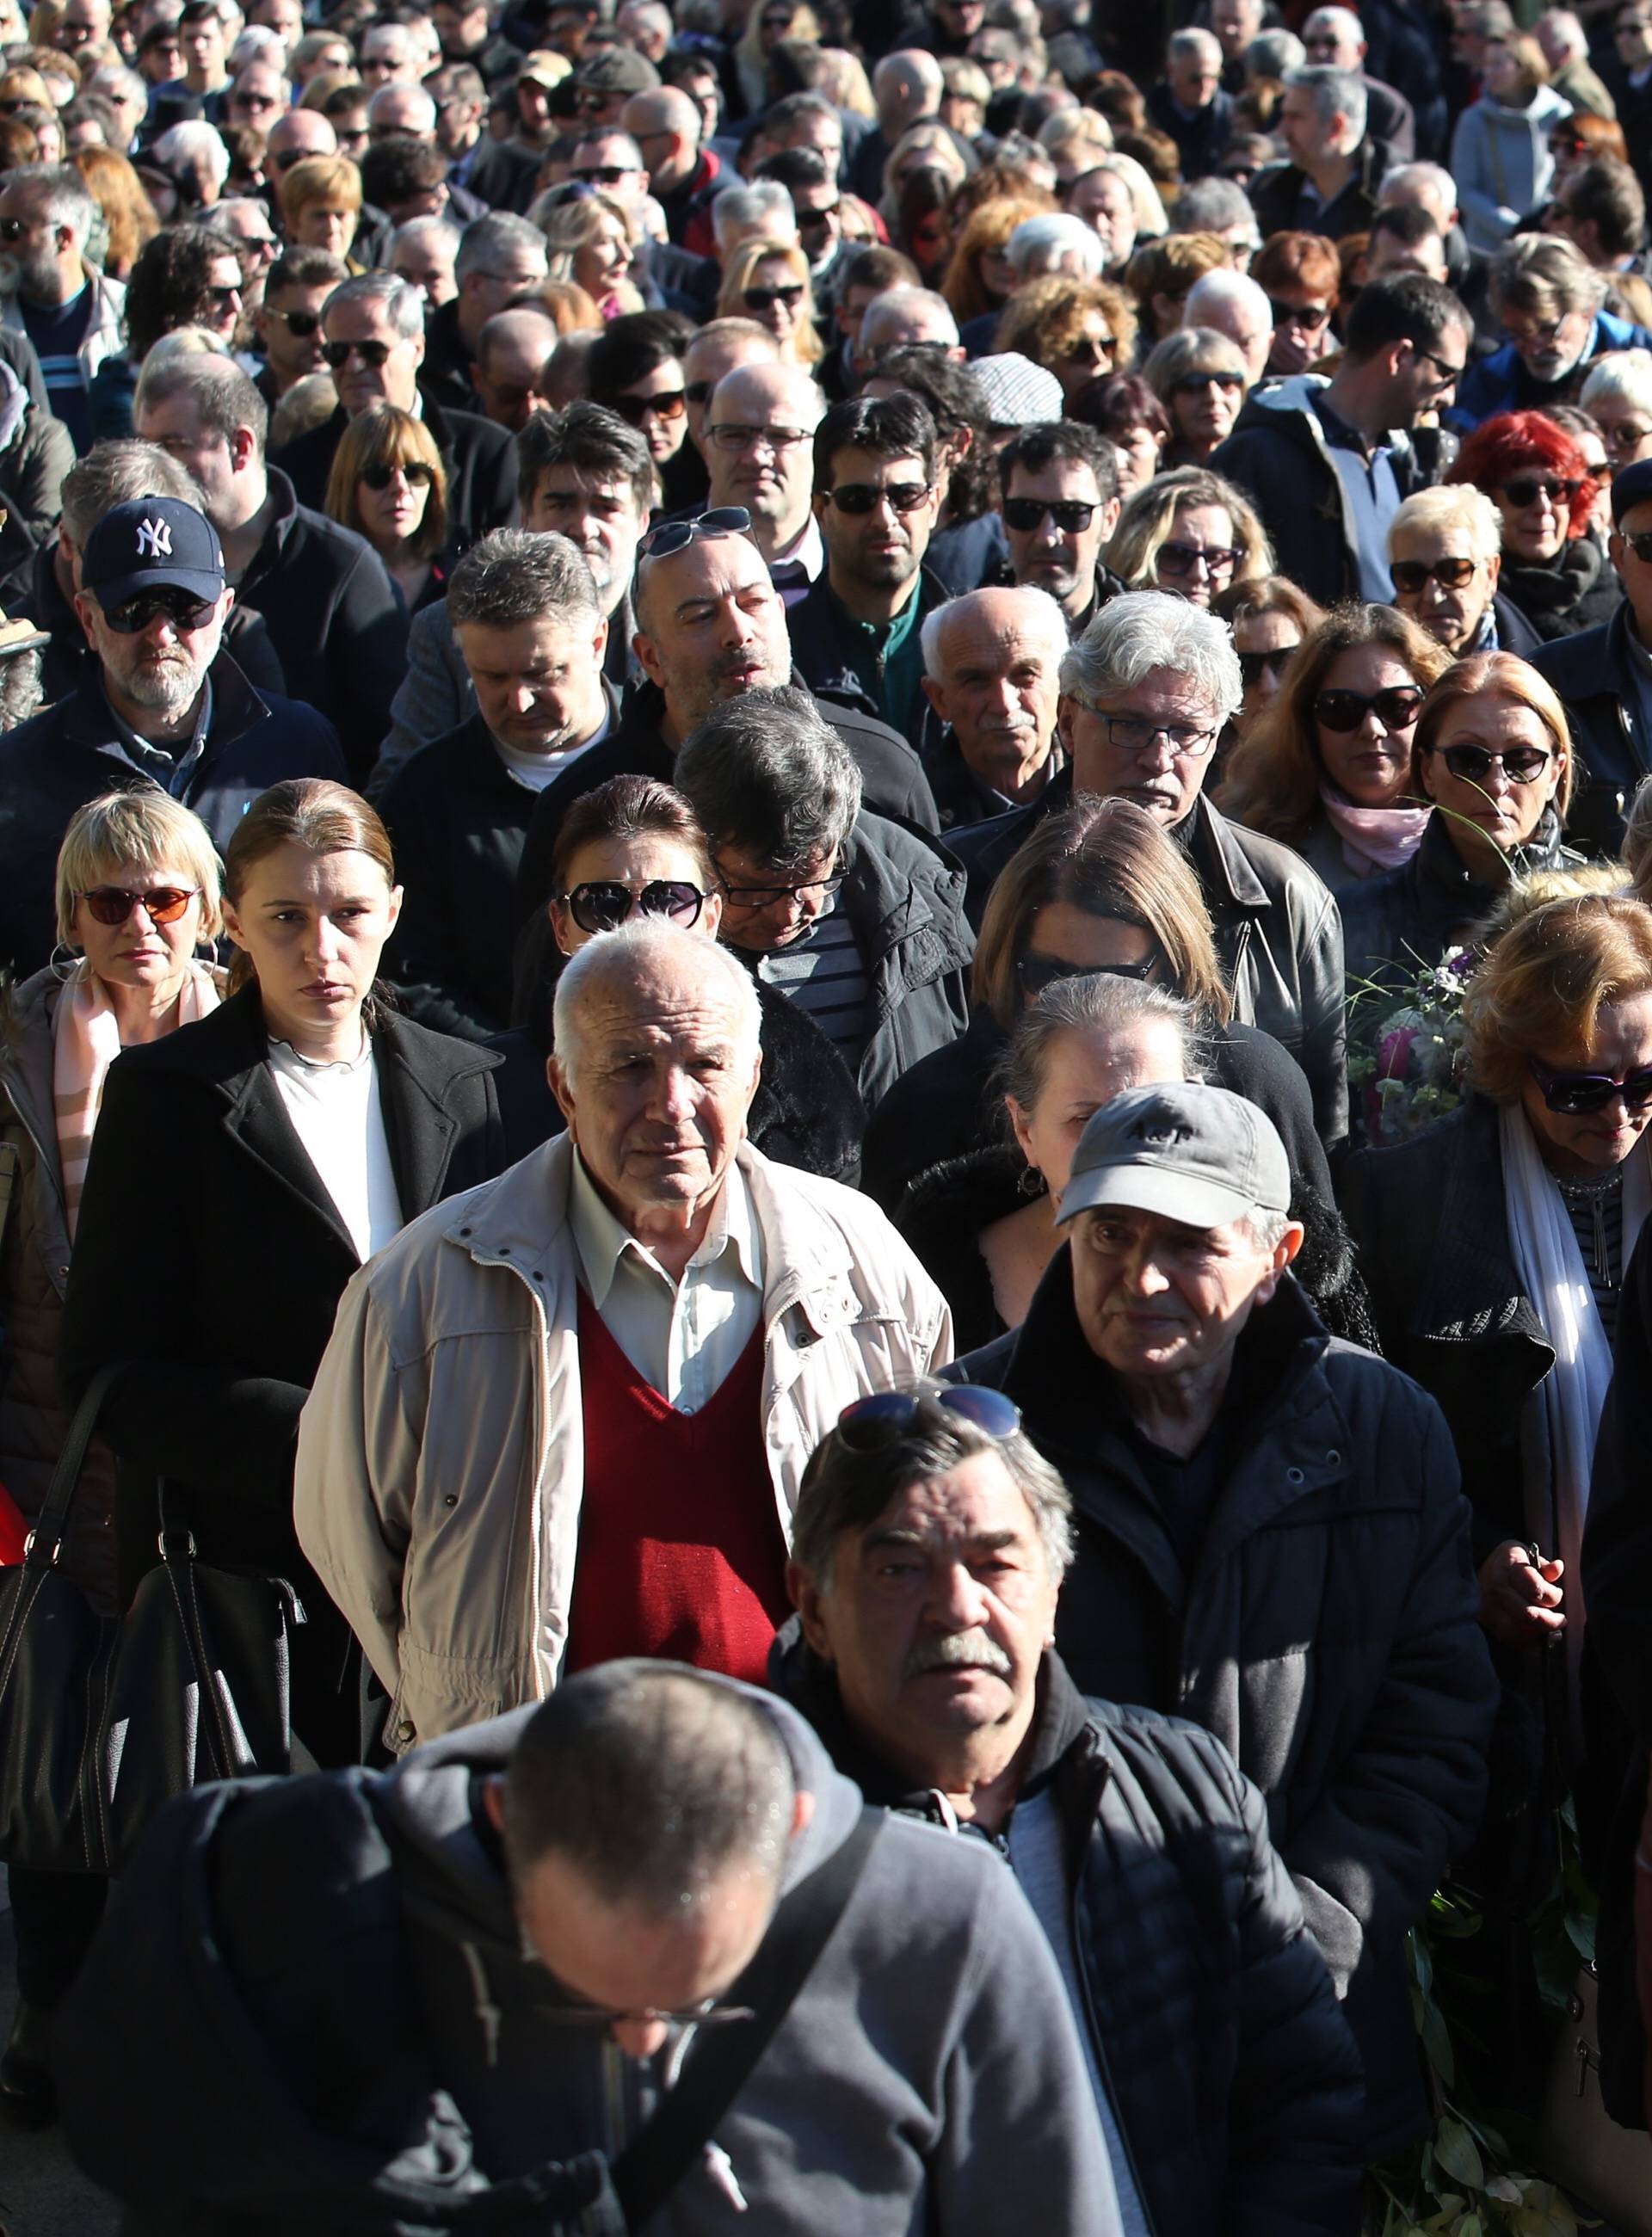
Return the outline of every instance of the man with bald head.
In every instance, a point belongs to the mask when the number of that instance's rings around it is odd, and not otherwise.
[[[269,170],[278,176],[297,162],[310,157],[335,155],[338,151],[337,136],[332,123],[317,110],[300,108],[290,109],[271,126],[267,135],[267,154]]]
[[[853,363],[862,379],[886,353],[899,347],[919,346],[933,347],[958,363],[964,360],[955,316],[943,297],[932,290],[904,286],[889,288],[874,298],[862,316]]]
[[[855,1396],[897,1377],[931,1373],[951,1356],[951,1320],[940,1293],[882,1213],[857,1191],[770,1163],[745,1138],[760,1067],[758,998],[743,967],[704,934],[641,914],[583,946],[557,984],[551,1079],[568,1130],[453,1207],[413,1223],[347,1289],[300,1430],[295,1508],[299,1537],[397,1705],[390,1741],[400,1749],[542,1694],[580,1668],[628,1654],[668,1657],[761,1683],[776,1628],[786,1618],[786,1527],[809,1453]]]
[[[425,144],[435,145],[437,113],[434,100],[422,86],[393,82],[372,96],[367,109],[369,142],[375,145],[392,137],[410,137]]]
[[[1066,762],[1056,738],[1060,666],[1068,645],[1067,620],[1046,591],[1028,586],[981,589],[936,608],[922,626],[925,694],[946,728],[941,744],[925,762],[944,830],[986,821],[1036,800]]]
[[[636,577],[634,650],[647,680],[628,696],[618,725],[540,795],[525,846],[516,896],[519,925],[536,914],[557,888],[552,866],[557,835],[571,802],[614,776],[630,773],[671,783],[677,751],[684,739],[718,704],[743,692],[797,683],[785,609],[753,536],[717,524],[713,517],[663,524],[643,539]],[[862,709],[834,701],[821,709],[860,769],[866,807],[927,832],[939,829],[935,803],[915,751],[884,723]]]
[[[882,56],[873,73],[873,91],[877,110],[877,128],[867,135],[855,153],[848,181],[850,191],[876,205],[882,197],[884,168],[898,140],[916,123],[938,117],[944,85],[940,63],[934,55],[917,49],[903,49]]]
[[[677,86],[664,86],[631,96],[622,114],[623,129],[638,145],[648,174],[651,190],[666,221],[669,237],[677,246],[686,246],[689,228],[708,207],[710,195],[724,180],[720,157],[701,146],[702,128],[699,109],[685,92]]]
[[[705,452],[710,473],[710,506],[743,506],[751,518],[752,534],[784,604],[790,608],[803,597],[824,564],[824,547],[813,513],[813,434],[826,408],[818,386],[805,368],[777,362],[743,366],[720,381],[708,405]]]
[[[704,458],[708,454],[704,432],[708,405],[717,384],[741,365],[778,363],[779,346],[769,331],[749,318],[728,317],[710,320],[694,335],[682,358],[690,439]]]
[[[525,307],[501,312],[483,326],[472,369],[472,387],[484,415],[514,435],[519,433],[535,412],[550,409],[548,368],[558,336],[548,312]]]

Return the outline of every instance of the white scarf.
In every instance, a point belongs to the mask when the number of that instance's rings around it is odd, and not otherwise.
[[[1499,1121],[1506,1211],[1514,1259],[1522,1285],[1556,1353],[1554,1367],[1532,1396],[1542,1407],[1552,1477],[1550,1486],[1535,1488],[1551,1498],[1558,1542],[1543,1548],[1563,1561],[1569,1664],[1575,1676],[1584,1624],[1579,1557],[1599,1420],[1613,1369],[1612,1347],[1601,1322],[1566,1204],[1540,1156],[1530,1125],[1518,1104],[1502,1108]],[[1642,1135],[1623,1165],[1622,1264],[1626,1270],[1652,1200],[1652,1130]]]

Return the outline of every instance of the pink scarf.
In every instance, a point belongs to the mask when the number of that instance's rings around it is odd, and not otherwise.
[[[73,1241],[92,1140],[109,1068],[122,1051],[118,1023],[107,989],[83,959],[63,985],[57,1000],[54,1022],[53,1086],[56,1122],[63,1176],[68,1232]],[[180,1026],[202,1018],[220,1005],[216,977],[204,964],[193,963],[182,983],[176,1019]]]
[[[1363,808],[1351,804],[1322,784],[1319,795],[1328,820],[1343,843],[1344,856],[1351,868],[1362,879],[1401,868],[1411,859],[1420,844],[1431,808]]]

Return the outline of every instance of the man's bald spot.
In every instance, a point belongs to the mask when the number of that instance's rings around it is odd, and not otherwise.
[[[736,534],[697,538],[682,549],[657,558],[644,557],[638,568],[634,604],[638,632],[654,638],[658,622],[668,616],[679,619],[707,597],[737,594],[757,583],[770,584],[768,566],[750,535]]]
[[[637,93],[629,100],[622,114],[623,129],[632,136],[657,130],[678,134],[697,144],[703,125],[699,111],[685,92],[679,88],[668,86]]]
[[[817,383],[806,370],[781,362],[757,360],[736,367],[721,378],[709,402],[708,419],[721,419],[746,413],[768,412],[777,406],[805,432],[812,432],[824,414],[826,402]]]
[[[528,307],[516,307],[497,313],[485,323],[479,339],[479,360],[485,366],[502,349],[513,348],[541,366],[554,349],[559,335],[550,313]]]
[[[565,1078],[574,1079],[578,1066],[575,1051],[587,1050],[594,1038],[613,1041],[664,1033],[691,1017],[701,1017],[733,1054],[749,1056],[755,1068],[760,1054],[760,1013],[740,965],[713,940],[684,927],[671,926],[680,940],[639,947],[601,935],[581,951],[585,960],[573,983],[573,1000],[558,1003],[554,1031]]]
[[[999,633],[1025,646],[1037,648],[1057,667],[1068,648],[1069,637],[1065,620],[1054,602],[1042,590],[1005,584],[983,588],[956,597],[937,609],[935,645],[944,679],[954,642],[963,630],[974,627]]]

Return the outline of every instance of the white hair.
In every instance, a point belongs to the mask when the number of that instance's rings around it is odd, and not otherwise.
[[[770,214],[783,214],[791,221],[795,235],[795,212],[789,189],[777,180],[763,180],[747,186],[730,186],[716,195],[711,205],[712,229],[720,250],[728,247],[738,228],[757,224]]]
[[[1344,117],[1343,152],[1351,152],[1365,138],[1367,117],[1367,96],[1361,76],[1332,65],[1311,64],[1291,73],[1285,82],[1287,89],[1307,91],[1312,98],[1316,117],[1320,125],[1328,127],[1334,115]]]
[[[1113,694],[1133,689],[1156,670],[1169,670],[1193,686],[1210,708],[1214,723],[1224,723],[1242,704],[1244,687],[1239,662],[1227,626],[1218,617],[1188,601],[1157,591],[1140,591],[1116,597],[1101,608],[1062,660],[1060,679],[1061,692],[1088,707]]]
[[[1397,538],[1411,527],[1437,532],[1461,528],[1468,533],[1472,558],[1484,564],[1498,556],[1502,547],[1501,517],[1491,498],[1483,491],[1467,483],[1433,487],[1417,492],[1403,502],[1389,524],[1387,550],[1391,558]]]
[[[154,142],[154,154],[169,170],[175,164],[205,157],[207,171],[220,189],[228,177],[230,156],[215,127],[198,120],[187,120],[172,126]]]
[[[1314,8],[1303,27],[1303,37],[1312,36],[1316,24],[1326,34],[1336,36],[1339,42],[1348,40],[1357,46],[1364,42],[1363,26],[1358,17],[1351,10],[1335,4]]]
[[[1251,76],[1282,79],[1292,70],[1305,65],[1306,49],[1299,37],[1282,27],[1259,32],[1244,49],[1243,62],[1246,70]]]
[[[1195,55],[1220,71],[1224,59],[1219,43],[1212,32],[1200,27],[1192,27],[1173,32],[1167,43],[1167,57],[1172,60]]]
[[[270,64],[286,80],[287,56],[285,43],[275,31],[267,26],[253,25],[246,28],[238,37],[226,61],[232,81],[254,62]]]
[[[1596,360],[1583,383],[1578,401],[1585,411],[1590,410],[1595,403],[1601,400],[1620,401],[1633,409],[1652,412],[1652,352],[1638,347],[1609,353]]]
[[[581,1017],[585,993],[612,978],[644,982],[651,967],[678,967],[721,982],[737,1015],[737,1049],[757,1062],[761,1045],[761,1008],[752,980],[744,968],[713,939],[659,916],[638,914],[589,940],[569,960],[558,980],[553,1003],[553,1040],[558,1065],[571,1086],[576,1083]]]
[[[1412,201],[1431,210],[1444,231],[1457,206],[1457,186],[1451,173],[1440,165],[1424,160],[1397,166],[1384,175],[1378,195],[1378,208],[1399,206]]]
[[[1569,61],[1585,56],[1588,51],[1588,41],[1578,16],[1570,10],[1551,7],[1544,10],[1532,28],[1541,35],[1546,32],[1554,49]]]
[[[1018,280],[1030,277],[1036,261],[1043,270],[1076,258],[1080,278],[1099,279],[1105,267],[1106,252],[1099,234],[1081,221],[1066,213],[1042,212],[1020,221],[1010,233],[1003,252]]]
[[[867,307],[861,331],[861,347],[864,353],[875,346],[877,332],[894,315],[897,319],[916,306],[925,307],[935,332],[931,338],[948,347],[956,346],[960,340],[955,316],[943,297],[933,291],[910,286],[890,287],[876,297]]]
[[[1056,600],[1042,589],[1031,585],[983,588],[946,600],[933,608],[921,626],[921,642],[925,674],[939,683],[947,680],[941,644],[948,622],[983,597],[1015,600],[1023,613],[1029,635],[1041,638],[1054,668],[1058,668],[1068,650],[1070,636],[1065,615]]]
[[[1261,286],[1248,275],[1219,267],[1201,275],[1189,291],[1184,307],[1184,326],[1188,328],[1210,326],[1212,322],[1201,314],[1210,308],[1220,307],[1246,307],[1267,331],[1272,329],[1272,312],[1271,300]]]

